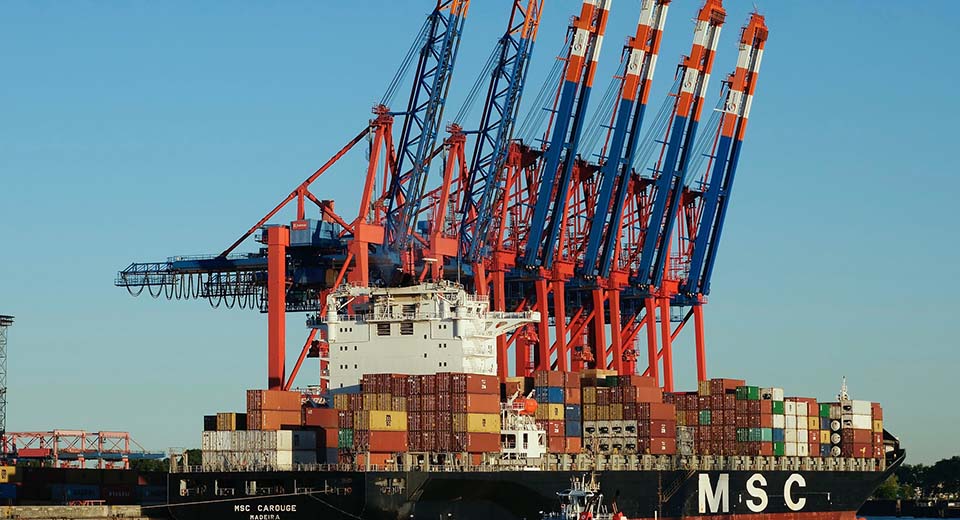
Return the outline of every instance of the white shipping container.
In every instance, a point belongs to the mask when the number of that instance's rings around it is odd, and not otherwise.
[[[796,415],[805,417],[808,416],[808,404],[805,402],[796,402]]]
[[[784,401],[784,407],[785,415],[789,417],[790,416],[797,416],[797,403],[792,401]]]
[[[797,443],[793,442],[786,442],[785,445],[784,454],[787,456],[797,456],[798,448]]]
[[[797,446],[797,456],[806,457],[810,455],[809,452],[809,447],[807,443],[798,443]]]
[[[863,429],[868,430],[872,430],[872,418],[868,415],[853,415],[848,419],[844,419],[842,422],[843,428]]]
[[[872,415],[872,407],[870,401],[854,400],[849,401],[841,401],[841,407],[844,414],[850,413],[856,415]]]
[[[773,415],[773,428],[778,428],[782,429],[785,428],[785,415]]]
[[[797,430],[793,429],[786,429],[784,432],[784,438],[785,442],[792,443],[797,442],[797,436],[798,438]]]
[[[784,393],[782,388],[769,387],[767,388],[761,388],[761,399],[764,400],[783,401],[784,397]]]
[[[794,415],[789,415],[789,414],[785,416],[785,428],[789,430],[795,430],[797,427],[797,417]]]

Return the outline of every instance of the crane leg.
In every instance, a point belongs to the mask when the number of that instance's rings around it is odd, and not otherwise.
[[[285,331],[286,295],[286,250],[290,242],[290,229],[285,226],[274,226],[266,228],[268,251],[268,388],[272,390],[279,390],[284,388],[285,368]]]
[[[704,329],[703,316],[703,309],[702,305],[695,305],[693,309],[696,343],[696,360],[698,381],[707,381]]]

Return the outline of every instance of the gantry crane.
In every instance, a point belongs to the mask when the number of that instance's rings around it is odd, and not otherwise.
[[[755,13],[741,35],[737,70],[724,84],[724,108],[705,173],[694,183],[699,163],[691,160],[708,137],[697,138],[708,82],[725,13],[720,0],[706,0],[696,19],[693,48],[678,67],[676,91],[644,135],[641,131],[670,0],[642,0],[636,35],[628,39],[605,145],[596,164],[578,154],[611,0],[584,0],[570,28],[549,119],[540,148],[512,135],[545,0],[513,0],[505,34],[497,42],[480,122],[474,127],[457,118],[442,143],[436,145],[470,0],[438,0],[403,64],[368,123],[323,165],[222,253],[206,257],[174,257],[165,262],[132,264],[118,275],[117,284],[137,294],[143,291],[172,298],[205,298],[216,304],[254,308],[268,313],[268,387],[289,389],[306,357],[319,357],[323,384],[326,345],[316,328],[311,331],[289,376],[285,366],[285,312],[323,313],[326,293],[343,283],[397,286],[440,277],[463,281],[474,293],[490,296],[492,310],[538,310],[543,318],[537,327],[526,327],[498,340],[497,357],[501,377],[507,375],[509,347],[514,349],[516,374],[536,369],[578,370],[588,365],[634,373],[641,329],[646,328],[647,374],[663,378],[665,389],[673,389],[672,342],[692,314],[696,325],[698,378],[706,379],[702,316],[767,33],[762,16]],[[357,216],[344,218],[335,211],[334,203],[310,192],[314,182],[366,138],[369,155]],[[388,105],[410,67],[414,76],[405,111],[392,111]],[[270,223],[284,207],[296,200],[296,220],[279,225]],[[252,235],[264,244],[257,252],[237,254],[236,249]],[[673,330],[671,308],[692,309]],[[428,175],[434,160],[444,163],[437,183]],[[400,137],[394,141],[394,118],[402,118]],[[307,215],[310,204],[316,206],[316,219]]]

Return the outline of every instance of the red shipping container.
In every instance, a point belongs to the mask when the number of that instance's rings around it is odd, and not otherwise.
[[[881,446],[874,446],[873,449],[873,458],[881,459],[884,458],[885,454],[884,448],[881,444]]]
[[[615,387],[610,389],[610,402],[616,404],[624,402],[623,396],[626,389],[622,387]]]
[[[872,444],[872,431],[863,429],[842,429],[841,434],[843,444]]]
[[[623,420],[637,420],[637,408],[636,403],[625,403],[623,406]]]
[[[580,453],[582,450],[582,441],[580,437],[566,437],[564,443],[565,441],[564,452],[567,453]]]
[[[452,435],[452,451],[463,451],[471,453],[487,453],[500,451],[500,434],[496,433],[465,433],[459,432]]]
[[[564,372],[548,370],[539,370],[534,373],[535,385],[542,387],[564,387],[565,376]]]
[[[338,410],[330,408],[313,408],[309,407],[303,409],[303,418],[302,423],[306,426],[331,427],[336,427],[338,422]]]
[[[698,396],[697,409],[699,410],[712,410],[712,401],[709,396]]]
[[[733,379],[716,378],[709,381],[711,394],[722,394],[728,392],[735,392],[738,386],[745,386],[746,384],[745,380]]]
[[[734,411],[736,408],[737,399],[735,394],[724,394],[724,410]]]
[[[772,414],[772,408],[773,400],[760,400],[760,414]]]
[[[369,434],[369,451],[376,452],[392,453],[397,452],[406,452],[408,449],[408,433],[404,431],[371,431]]]
[[[24,458],[42,458],[50,456],[51,452],[51,448],[21,448],[17,450],[17,456]]]
[[[492,394],[499,395],[499,383],[497,376],[474,374],[465,374],[465,392],[477,394]]]
[[[882,446],[883,444],[883,434],[878,432],[874,432],[873,434],[872,432],[872,445],[877,446]]]
[[[675,405],[660,403],[650,403],[650,420],[676,420],[676,410]]]
[[[422,431],[420,437],[420,443],[422,451],[434,451],[438,450],[438,446],[437,441],[438,433],[435,431]]]
[[[655,380],[652,376],[647,376],[632,374],[634,375],[624,375],[618,376],[618,386],[625,387],[638,387],[659,388]]]
[[[456,412],[479,413],[500,413],[500,407],[499,394],[471,394],[455,394],[448,396],[452,402],[451,411]],[[445,397],[441,395],[439,398]]]
[[[436,375],[432,374],[422,375],[421,384],[421,393],[423,396],[434,395],[437,391],[437,382]]]
[[[880,403],[871,403],[872,419],[875,420],[882,420],[883,418],[882,408]]]
[[[760,442],[760,456],[774,456],[773,444],[772,442]]]
[[[548,436],[547,441],[547,445],[549,453],[565,453],[565,437],[552,437]]]
[[[650,422],[650,437],[676,437],[676,421],[671,421],[655,420]]]
[[[320,428],[316,429],[317,449],[322,450],[328,448],[334,448],[338,447],[338,428],[334,427],[328,428]]]
[[[760,428],[773,428],[773,414],[760,414]],[[769,402],[771,401],[766,401]]]
[[[581,388],[577,387],[568,387],[564,389],[564,404],[581,404]]]
[[[581,386],[580,376],[579,373],[573,372],[565,372],[563,378],[564,376],[564,388],[580,388]]]
[[[557,436],[561,437],[565,435],[565,430],[564,421],[546,421],[546,433],[548,437],[553,437]]]
[[[662,390],[658,387],[636,387],[632,393],[636,396],[633,402],[650,403],[662,403],[663,399]]]
[[[650,439],[650,453],[656,455],[669,455],[676,454],[676,438],[655,438]]]
[[[453,395],[440,389],[435,397],[435,401],[436,405],[435,407],[436,411],[445,412],[451,412],[453,408],[452,399],[453,401]]]
[[[423,411],[428,412],[434,412],[438,410],[437,402],[438,400],[437,395],[423,395],[422,400],[421,407]]]

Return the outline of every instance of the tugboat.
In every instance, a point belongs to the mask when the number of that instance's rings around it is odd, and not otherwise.
[[[617,510],[616,504],[612,503],[612,509],[608,509],[603,500],[603,495],[596,480],[596,473],[590,473],[588,481],[586,475],[579,478],[575,477],[571,478],[571,487],[556,493],[559,498],[561,506],[559,512],[544,513],[540,520],[627,520],[626,516]]]

